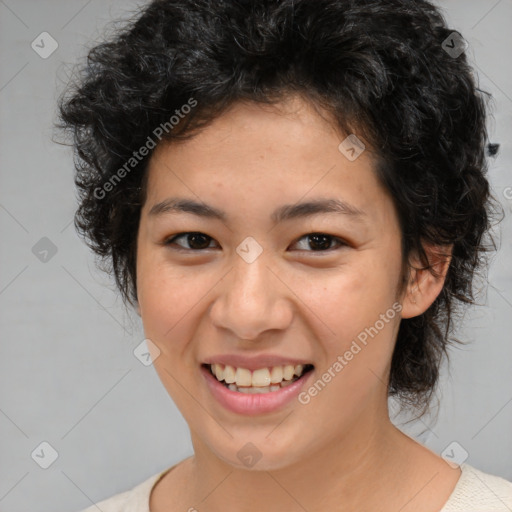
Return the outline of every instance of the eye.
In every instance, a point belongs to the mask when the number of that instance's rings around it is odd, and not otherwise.
[[[303,247],[298,250],[305,250],[308,252],[324,252],[334,248],[331,246],[332,242],[336,243],[338,247],[343,246],[349,246],[346,242],[339,238],[334,236],[322,233],[311,233],[300,238],[295,244],[300,244],[300,240],[308,240],[309,238],[309,243],[303,244],[302,243]],[[308,251],[307,247],[313,250]]]
[[[349,246],[346,242],[335,236],[322,233],[310,233],[302,237],[292,245],[302,245],[298,250],[309,252],[325,252],[338,247]],[[210,245],[214,240],[212,237],[200,232],[185,232],[174,236],[164,242],[164,245],[169,246],[175,245],[181,250],[186,250],[198,252],[205,249],[213,248],[215,247]],[[186,245],[176,242],[180,240],[184,240]],[[309,242],[303,243],[308,240]],[[333,248],[333,242],[335,245]]]
[[[186,233],[181,233],[172,237],[164,242],[164,245],[178,245],[178,247],[184,250],[201,251],[199,250],[205,249],[212,248],[208,246],[213,239],[209,236],[203,233],[199,232],[188,232]],[[176,244],[176,240],[184,239],[188,245],[188,247],[184,246],[180,244]]]

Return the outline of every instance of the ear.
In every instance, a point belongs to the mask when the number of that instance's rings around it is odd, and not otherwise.
[[[139,317],[141,317],[141,311],[139,303],[137,303],[136,307],[136,311]]]
[[[402,318],[411,318],[423,314],[432,304],[438,296],[443,288],[451,260],[452,255],[453,245],[445,246],[437,246],[422,244],[431,268],[425,269],[419,257],[416,253],[409,259],[409,264],[411,268],[408,282],[402,298]]]

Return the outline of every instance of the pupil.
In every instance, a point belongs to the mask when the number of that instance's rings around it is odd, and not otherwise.
[[[313,234],[315,235],[310,235],[310,248],[314,250],[323,249],[328,249],[330,245],[330,237],[327,235],[317,234]],[[315,245],[317,246],[315,249]]]
[[[188,235],[188,240],[190,247],[194,248],[195,249],[200,249],[208,247],[209,243],[208,238],[207,236],[202,234],[195,233],[193,234]]]

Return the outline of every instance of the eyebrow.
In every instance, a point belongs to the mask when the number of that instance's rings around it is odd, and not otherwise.
[[[303,218],[324,213],[334,213],[347,215],[357,220],[362,220],[366,213],[362,210],[346,202],[339,199],[320,199],[289,205],[284,205],[275,210],[271,215],[271,219],[274,223],[278,223],[288,220],[299,218]],[[189,213],[200,217],[217,219],[226,222],[227,216],[225,212],[207,204],[188,199],[172,198],[168,198],[154,205],[149,212],[149,216],[157,216],[170,213]]]

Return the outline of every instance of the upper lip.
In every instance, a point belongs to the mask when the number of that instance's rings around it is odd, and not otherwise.
[[[209,365],[216,364],[228,365],[234,367],[241,367],[253,371],[261,368],[279,366],[292,365],[294,366],[311,364],[310,362],[303,359],[298,359],[276,355],[264,354],[257,356],[247,356],[231,354],[212,356],[203,361],[203,364]]]

